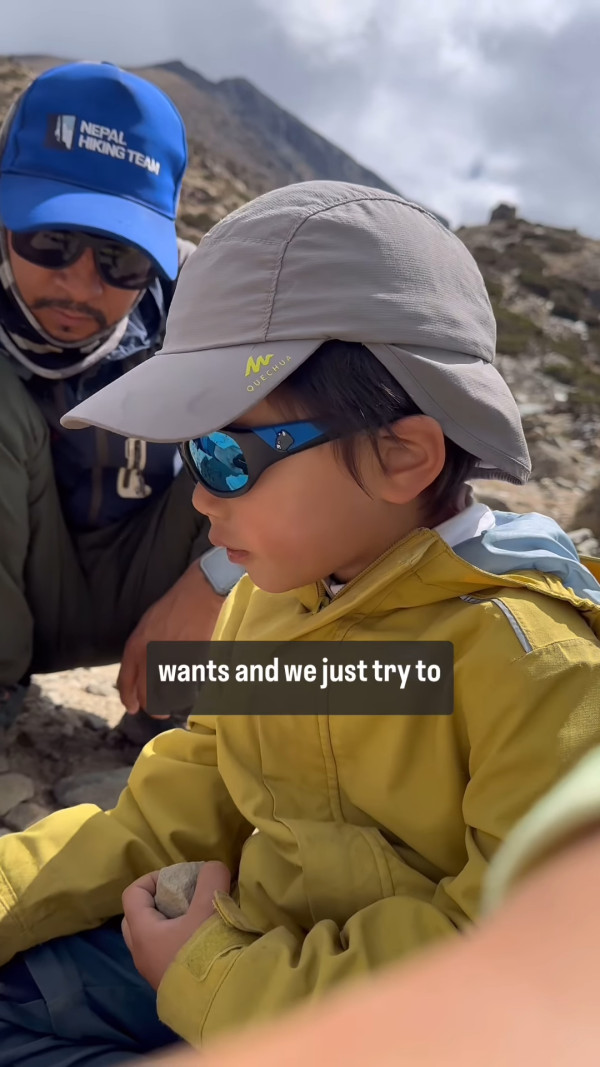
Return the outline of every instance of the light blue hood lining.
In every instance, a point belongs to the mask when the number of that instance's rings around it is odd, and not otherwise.
[[[559,579],[565,587],[580,597],[600,606],[600,585],[580,560],[574,544],[567,535],[553,519],[538,513],[518,514],[503,512],[494,512],[495,526],[476,537],[453,546],[454,553],[477,568],[495,575],[533,571],[551,575]]]

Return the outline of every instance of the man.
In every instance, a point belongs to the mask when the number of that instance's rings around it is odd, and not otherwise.
[[[54,69],[36,79],[14,105],[0,134],[0,438],[0,728],[17,716],[31,673],[111,662],[123,656],[118,685],[123,702],[130,713],[145,707],[145,653],[148,640],[208,639],[225,594],[240,572],[209,550],[205,522],[191,507],[191,486],[173,448],[91,430],[75,434],[61,428],[60,417],[77,402],[152,355],[161,346],[166,316],[178,271],[194,246],[176,239],[175,217],[187,156],[184,122],[168,98],[153,85],[110,64],[76,63]],[[147,722],[136,738],[142,741],[166,725]]]

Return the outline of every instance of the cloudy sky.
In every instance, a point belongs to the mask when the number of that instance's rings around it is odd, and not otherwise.
[[[213,79],[240,74],[383,176],[399,190],[448,216],[455,225],[486,220],[491,207],[503,199],[517,204],[523,216],[600,236],[600,62],[600,0],[105,0],[92,4],[83,0],[3,0],[10,5],[10,17],[3,19],[1,48],[6,54],[47,53],[71,58],[108,59],[127,66],[178,58]]]

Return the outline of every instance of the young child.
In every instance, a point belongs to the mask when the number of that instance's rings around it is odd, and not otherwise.
[[[191,716],[189,730],[171,730],[145,747],[115,810],[105,813],[88,804],[65,810],[0,841],[0,943],[3,962],[16,958],[0,971],[0,1065],[113,1064],[179,1037],[198,1046],[219,1031],[272,1015],[466,927],[477,918],[481,883],[490,859],[513,825],[599,736],[600,587],[559,527],[545,517],[496,514],[472,500],[465,480],[486,475],[524,483],[530,465],[516,404],[494,365],[495,325],[482,278],[463,244],[428,213],[384,191],[317,181],[270,192],[229,216],[206,237],[183,271],[170,316],[164,352],[84,402],[64,419],[71,427],[92,424],[132,437],[178,441],[195,480],[194,503],[211,521],[211,539],[247,570],[222,610],[215,637],[226,640],[329,641],[451,641],[455,659],[455,711],[451,716],[385,716],[368,707],[364,716]],[[155,872],[169,863],[206,859],[188,915],[168,921],[154,908]]]

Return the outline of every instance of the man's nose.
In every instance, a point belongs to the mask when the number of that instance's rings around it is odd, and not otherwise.
[[[92,248],[86,248],[76,262],[58,271],[58,280],[60,285],[73,301],[84,303],[102,295],[104,287],[103,282],[97,270],[94,254]]]

